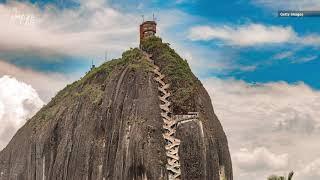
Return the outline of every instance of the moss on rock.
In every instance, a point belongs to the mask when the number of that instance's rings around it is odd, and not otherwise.
[[[185,113],[189,111],[193,111],[194,105],[194,95],[197,90],[198,79],[194,76],[186,60],[182,59],[173,49],[171,49],[168,43],[163,43],[161,38],[157,37],[151,37],[142,41],[141,46],[143,50],[152,55],[155,62],[160,68],[162,73],[166,75],[165,79],[171,86],[170,90],[172,91],[172,100],[174,109],[172,110],[176,113]]]
[[[122,70],[126,67],[128,67],[132,70],[149,72],[152,66],[139,48],[133,48],[128,50],[123,53],[121,58],[115,59],[109,61],[104,63],[98,67],[94,68],[87,72],[85,76],[78,80],[66,86],[65,88],[58,92],[56,96],[45,106],[42,109],[36,116],[38,120],[36,125],[33,126],[40,127],[54,116],[56,111],[61,107],[62,107],[66,104],[73,104],[80,98],[86,98],[88,103],[93,103],[93,105],[99,105],[104,95],[104,90],[103,86],[105,85],[106,78],[110,77],[111,74],[120,70]]]

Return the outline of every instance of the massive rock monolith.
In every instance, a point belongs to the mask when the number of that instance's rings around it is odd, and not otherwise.
[[[89,72],[81,79],[69,85],[61,91],[17,132],[8,145],[0,153],[0,180],[143,180],[147,179],[155,180],[172,178],[172,172],[168,168],[171,152],[176,149],[178,160],[171,167],[176,168],[179,178],[186,180],[232,180],[232,168],[227,139],[222,127],[214,112],[210,98],[200,81],[193,75],[186,61],[182,59],[165,43],[160,38],[152,37],[143,41],[140,49],[135,48],[123,53],[123,57],[105,63]],[[178,145],[170,144],[170,137],[177,139]],[[163,137],[167,133],[169,140]],[[188,119],[191,113],[195,116]],[[163,119],[166,114],[168,119]],[[172,121],[172,126],[167,124]],[[168,150],[169,145],[173,148]],[[161,89],[165,90],[165,95]]]

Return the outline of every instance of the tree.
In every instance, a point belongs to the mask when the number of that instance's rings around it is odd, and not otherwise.
[[[284,180],[287,179],[283,176],[280,176],[272,175],[268,177],[268,180]],[[289,173],[287,180],[292,180],[292,178],[294,174],[293,170],[292,172]]]
[[[292,180],[292,178],[294,174],[294,173],[295,172],[291,171],[288,176],[288,180]]]

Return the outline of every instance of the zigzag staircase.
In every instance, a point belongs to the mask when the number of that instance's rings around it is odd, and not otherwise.
[[[171,93],[166,91],[170,86],[171,85],[165,83],[162,79],[166,76],[162,74],[161,75],[160,69],[158,66],[154,65],[154,69],[153,71],[157,77],[154,78],[157,83],[158,81],[158,89],[160,93],[160,94],[159,98],[161,102],[159,106],[162,111],[161,114],[164,123],[163,127],[165,131],[163,135],[164,138],[166,142],[165,149],[166,149],[167,163],[167,169],[169,173],[169,180],[175,180],[180,179],[181,175],[180,163],[179,158],[178,152],[179,150],[180,140],[174,137],[175,131],[176,133],[176,127],[177,123],[171,116],[172,112],[171,114],[170,108],[171,102],[166,99],[170,97]]]
[[[172,117],[172,113],[170,108],[171,102],[167,99],[172,95],[167,90],[169,89],[170,85],[164,82],[162,79],[166,77],[160,72],[160,68],[154,64],[154,61],[150,58],[153,56],[145,52],[143,52],[150,62],[152,63],[153,67],[153,71],[156,76],[154,79],[158,84],[159,98],[160,102],[159,106],[162,111],[161,114],[164,123],[162,128],[166,131],[163,134],[164,140],[165,138],[166,143],[165,147],[167,159],[167,163],[166,167],[169,174],[169,180],[180,180],[181,176],[180,161],[178,153],[180,144],[180,140],[175,137],[174,138],[175,131],[176,133],[177,122]]]
[[[156,65],[155,65],[153,60],[150,58],[153,56],[143,51],[144,54],[153,66],[153,73],[157,76],[153,79],[158,83],[158,87],[160,103],[159,106],[162,111],[161,114],[164,123],[162,128],[166,131],[162,134],[166,142],[165,148],[166,152],[167,159],[167,163],[166,167],[169,174],[169,180],[180,180],[181,178],[180,160],[178,152],[179,152],[179,148],[181,141],[177,138],[175,136],[176,129],[178,125],[190,122],[192,121],[197,122],[201,130],[201,134],[204,139],[204,136],[202,123],[199,119],[199,112],[189,112],[185,115],[174,115],[171,111],[170,107],[172,103],[167,99],[172,95],[167,91],[169,88],[171,86],[162,80],[166,77],[160,72],[160,68]]]

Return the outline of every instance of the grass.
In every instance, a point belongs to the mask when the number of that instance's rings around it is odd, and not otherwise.
[[[114,72],[123,68],[126,66],[128,66],[133,69],[138,70],[136,69],[148,71],[151,66],[144,57],[142,53],[138,48],[134,48],[127,51],[123,53],[122,58],[116,59],[103,63],[102,65],[91,70],[83,77],[79,80],[73,83],[68,85],[55,96],[50,103],[55,104],[55,102],[58,102],[65,98],[69,95],[71,96],[75,96],[92,95],[96,98],[101,97],[101,93],[103,93],[101,90],[101,85],[105,83],[106,78],[110,76]]]
[[[160,67],[162,73],[166,75],[165,81],[171,84],[172,97],[173,107],[173,111],[176,113],[185,113],[189,111],[193,111],[194,105],[194,97],[197,87],[198,80],[193,74],[186,60],[182,59],[173,49],[171,49],[168,43],[163,43],[160,37],[150,37],[143,41],[142,42],[142,49],[151,54],[152,54],[156,64]]]
[[[118,72],[122,70],[126,67],[128,67],[132,70],[149,72],[151,68],[150,64],[143,54],[141,50],[137,48],[133,48],[123,53],[121,58],[115,59],[104,63],[100,66],[93,69],[86,73],[86,75],[80,79],[68,85],[62,90],[45,106],[34,116],[36,120],[33,126],[37,129],[42,127],[44,123],[55,117],[57,113],[61,110],[61,107],[70,107],[76,103],[80,100],[86,100],[89,106],[91,102],[93,106],[97,106],[101,103],[104,96],[104,90],[103,86],[108,82],[107,78],[112,78],[112,74]]]

